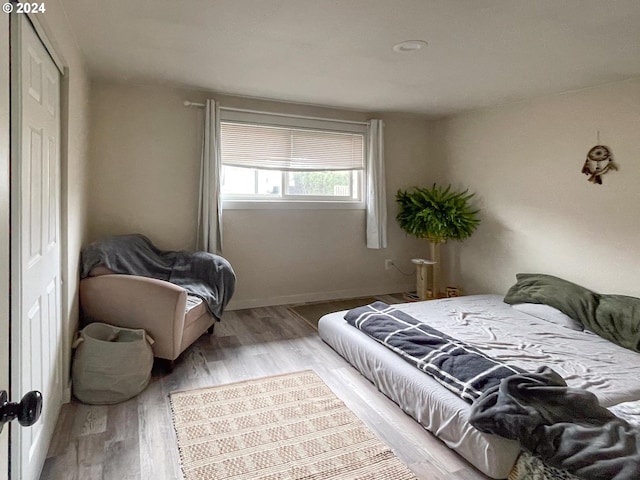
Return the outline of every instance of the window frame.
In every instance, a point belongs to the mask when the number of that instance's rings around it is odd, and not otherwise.
[[[224,209],[365,209],[365,192],[366,162],[368,143],[368,125],[364,122],[355,122],[263,112],[259,112],[231,109],[225,109],[223,106],[220,110],[220,122],[244,123],[271,126],[277,126],[316,130],[363,134],[363,170],[344,170],[350,172],[351,192],[357,189],[358,199],[351,196],[301,195],[286,194],[287,183],[290,174],[297,172],[305,172],[302,170],[295,171],[277,170],[281,173],[280,196],[276,197],[266,194],[233,194],[225,193],[221,194]],[[258,169],[254,169],[257,178]],[[222,164],[221,169],[226,165]]]

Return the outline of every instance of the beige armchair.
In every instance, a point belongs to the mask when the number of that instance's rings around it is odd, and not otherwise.
[[[133,275],[113,274],[103,267],[96,267],[91,274],[80,282],[80,301],[85,323],[96,321],[128,328],[144,329],[156,341],[152,346],[155,357],[168,360],[171,369],[175,359],[207,330],[212,334],[215,318],[208,312],[205,302],[198,297],[189,295],[184,288],[166,281]]]

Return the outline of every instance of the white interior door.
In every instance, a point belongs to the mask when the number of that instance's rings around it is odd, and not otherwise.
[[[10,188],[9,173],[9,141],[10,133],[9,102],[10,81],[9,76],[9,15],[0,15],[0,22],[0,390],[9,390],[9,264],[9,215],[10,201],[9,192]],[[0,435],[0,480],[8,480],[8,436],[9,428],[5,427]]]
[[[12,199],[11,221],[12,231],[12,298],[17,299],[11,303],[12,325],[12,400],[17,401],[30,390],[38,390],[43,393],[44,401],[41,419],[32,427],[21,427],[14,421],[11,426],[11,479],[34,480],[39,477],[58,415],[62,397],[61,373],[62,343],[61,333],[60,192],[60,74],[27,18],[23,15],[13,15],[11,53],[15,68],[12,72],[12,124]]]

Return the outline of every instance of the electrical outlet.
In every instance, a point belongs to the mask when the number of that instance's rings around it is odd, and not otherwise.
[[[386,259],[385,262],[385,270],[390,270],[393,266],[393,260],[391,259]]]

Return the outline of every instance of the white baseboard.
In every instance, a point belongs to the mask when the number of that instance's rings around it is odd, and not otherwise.
[[[415,282],[405,284],[401,284],[385,288],[367,288],[340,290],[324,292],[311,292],[299,294],[265,298],[261,298],[236,300],[232,299],[227,307],[227,310],[238,310],[242,309],[281,305],[295,304],[324,301],[379,295],[398,293],[415,290]]]

